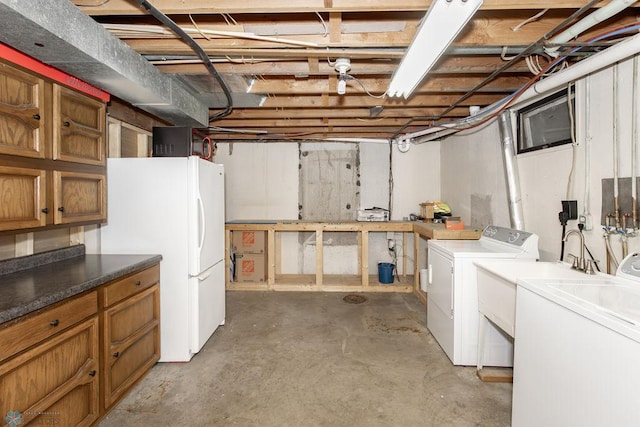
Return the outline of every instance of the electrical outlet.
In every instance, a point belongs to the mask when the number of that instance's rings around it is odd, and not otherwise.
[[[580,215],[578,219],[580,224],[584,224],[584,230],[587,231],[591,231],[593,228],[593,220],[591,215],[590,214],[584,215],[585,214],[581,215]]]
[[[593,228],[593,219],[591,215],[589,214],[585,216],[585,223],[584,221],[586,231],[591,231]]]

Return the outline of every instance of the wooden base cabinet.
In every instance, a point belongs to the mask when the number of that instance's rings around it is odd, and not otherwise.
[[[94,316],[8,361],[0,366],[0,413],[4,416],[20,417],[19,425],[42,424],[73,426],[87,426],[92,424],[100,417],[99,392],[99,346],[98,317]]]
[[[160,357],[159,264],[105,284],[94,290],[47,308],[0,325],[0,420],[9,425],[30,425],[88,426],[97,424],[126,393],[150,370]]]
[[[103,320],[103,365],[104,409],[109,410],[160,358],[160,291],[159,287],[160,267],[156,265],[106,285],[102,289],[102,300],[104,305]]]
[[[104,404],[107,409],[122,397],[159,359],[159,285],[155,284],[149,288],[104,311],[104,352],[103,356],[104,364]]]

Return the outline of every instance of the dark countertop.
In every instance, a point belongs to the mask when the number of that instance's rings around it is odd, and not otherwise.
[[[47,253],[0,262],[0,324],[58,302],[134,272],[155,265],[163,258],[159,255],[84,255],[84,248],[81,244],[81,249],[51,251]]]

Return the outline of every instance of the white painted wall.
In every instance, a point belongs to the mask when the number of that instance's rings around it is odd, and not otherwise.
[[[392,220],[399,220],[409,217],[410,213],[419,214],[420,210],[419,204],[426,201],[439,200],[441,196],[440,142],[435,141],[429,143],[412,145],[408,152],[402,154],[394,145],[392,162],[393,168],[393,183]]]
[[[509,226],[509,217],[499,133],[497,123],[491,125],[472,130],[450,137],[441,143],[441,182],[442,200],[450,205],[453,216],[460,216],[466,226],[483,227],[489,224],[495,224]]]
[[[214,161],[225,165],[225,172],[226,216],[227,220],[246,219],[297,219],[298,211],[298,148],[296,143],[237,143],[233,144],[220,144]]]
[[[588,144],[590,155],[588,185],[590,191],[589,204],[594,226],[592,230],[584,233],[587,244],[594,256],[604,265],[605,249],[601,225],[601,179],[613,177],[613,73],[611,67],[578,82],[576,111],[577,131],[573,185],[568,185],[574,154],[572,146],[543,150],[518,156],[525,225],[526,229],[539,235],[541,260],[557,260],[560,254],[562,229],[557,215],[561,208],[561,201],[568,198],[578,200],[579,213],[583,212],[585,200],[585,148]],[[471,225],[481,226],[489,222],[499,225],[510,226],[499,134],[497,124],[493,124],[471,135],[458,135],[448,138],[441,143],[442,198]],[[619,122],[620,138],[619,171],[621,177],[631,177],[631,155],[632,102],[639,103],[638,99],[632,101],[632,60],[619,64],[618,83],[622,89],[619,97],[620,113]],[[578,253],[577,238],[567,243],[566,252]],[[640,249],[640,239],[629,239],[629,252]],[[620,260],[621,250],[618,236],[613,236],[613,246]],[[487,204],[482,202],[482,197],[490,197],[490,210],[486,211]],[[588,87],[589,115],[585,115]],[[568,228],[577,228],[577,221],[570,221]]]

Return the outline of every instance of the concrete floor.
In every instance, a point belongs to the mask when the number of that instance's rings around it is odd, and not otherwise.
[[[475,368],[453,366],[425,327],[425,309],[414,296],[405,294],[366,294],[367,301],[359,305],[345,303],[339,293],[227,292],[227,324],[218,329],[199,354],[188,364],[157,364],[151,371],[111,413],[100,426],[343,426],[508,426],[510,422],[511,384],[482,382],[475,376]]]

